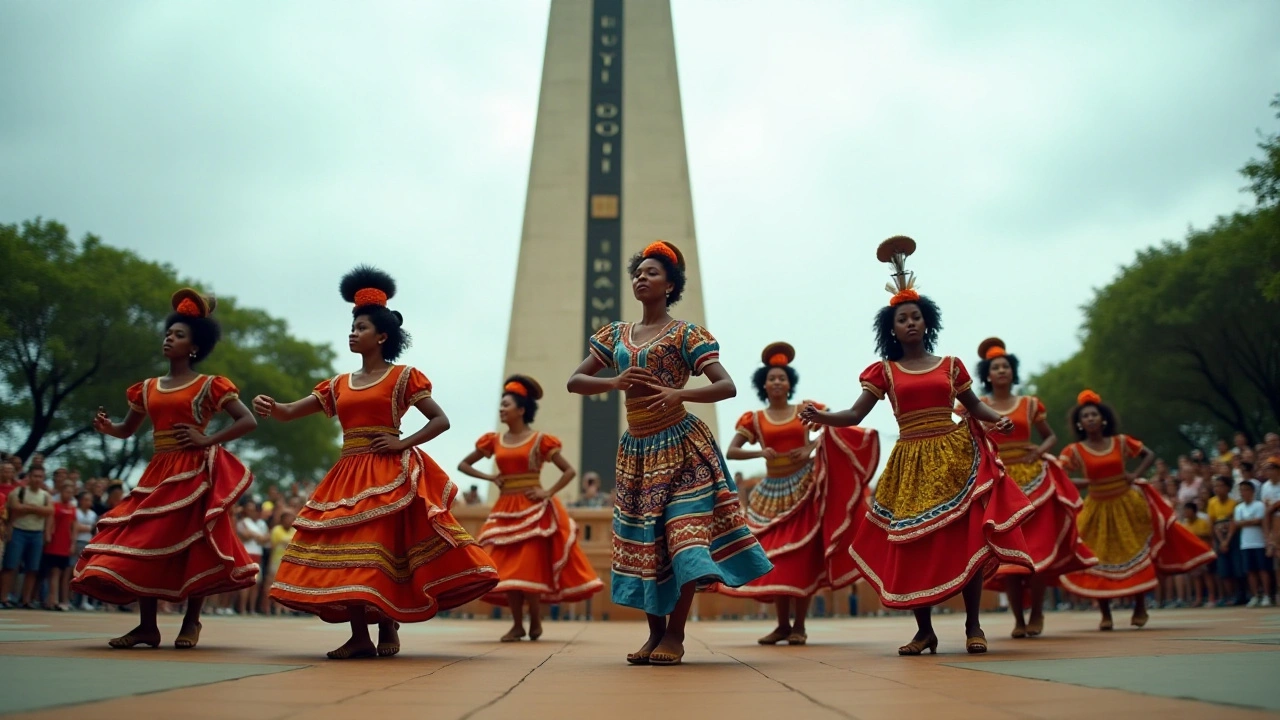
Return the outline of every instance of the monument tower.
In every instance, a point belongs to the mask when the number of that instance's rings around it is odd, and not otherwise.
[[[617,442],[625,425],[625,408],[618,393],[583,398],[562,389],[571,371],[587,354],[586,338],[601,326],[616,320],[639,320],[641,307],[632,296],[626,266],[630,257],[658,238],[676,243],[686,258],[689,283],[673,314],[701,325],[705,319],[699,257],[696,245],[670,4],[668,0],[552,0],[505,365],[506,374],[525,373],[540,379],[547,391],[539,412],[538,427],[563,439],[566,456],[581,472],[599,472],[606,490],[612,489]],[[691,406],[715,432],[714,410],[709,406]]]

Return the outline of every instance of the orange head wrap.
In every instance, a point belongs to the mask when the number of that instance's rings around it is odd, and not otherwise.
[[[216,298],[203,296],[195,290],[190,288],[183,288],[173,294],[171,304],[175,312],[185,317],[198,318],[210,317],[216,307]]]
[[[789,364],[789,360],[786,354],[782,353],[774,353],[769,359],[767,364],[771,367],[784,367]]]
[[[362,307],[375,305],[377,306],[386,307],[388,296],[386,292],[375,288],[365,288],[357,291],[354,296],[355,306]]]
[[[1280,468],[1280,456],[1270,456],[1263,461],[1262,466],[1265,467],[1269,465],[1275,467]]]
[[[1002,347],[996,346],[987,350],[983,359],[992,360],[999,357],[1003,357],[1007,355],[1007,351]]]
[[[652,258],[658,256],[668,259],[672,264],[679,265],[679,257],[673,248],[663,241],[656,241],[646,246],[641,255],[646,258]]]
[[[505,384],[503,389],[505,393],[509,393],[521,396],[522,397],[527,397],[528,393],[527,389],[521,382],[512,381]]]
[[[1077,402],[1079,406],[1090,405],[1098,405],[1102,403],[1101,396],[1094,391],[1087,389],[1080,392],[1077,397]]]
[[[183,298],[179,303],[175,309],[177,313],[189,317],[200,317],[202,314],[201,309],[195,301],[189,298]]]
[[[917,302],[920,300],[920,294],[912,288],[908,288],[895,293],[891,298],[889,304],[894,307],[904,303]]]

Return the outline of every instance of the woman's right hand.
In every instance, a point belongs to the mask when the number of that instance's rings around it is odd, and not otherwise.
[[[656,376],[646,368],[633,366],[626,369],[614,378],[613,382],[616,388],[621,391],[627,391],[634,385],[640,385],[651,386],[659,384]]]
[[[823,413],[819,411],[815,405],[811,403],[806,403],[800,413],[800,420],[807,426],[825,425],[822,417]]]
[[[765,447],[761,452],[761,457],[768,461],[774,460],[778,456],[776,451],[771,448]]]
[[[112,425],[112,423],[106,411],[103,407],[99,406],[92,423],[94,430],[102,434],[107,434]]]
[[[272,417],[277,405],[276,401],[271,397],[264,395],[259,395],[254,398],[252,402],[254,410],[260,417]]]

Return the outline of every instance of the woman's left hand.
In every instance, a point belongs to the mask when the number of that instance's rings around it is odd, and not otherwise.
[[[808,459],[812,452],[813,448],[806,446],[802,446],[786,453],[788,458],[791,462],[800,462]]]
[[[190,450],[205,448],[212,444],[209,439],[209,437],[196,427],[189,424],[181,423],[174,425],[177,440],[182,448]]]
[[[1000,420],[993,424],[992,428],[996,432],[1002,434],[1011,434],[1015,428],[1014,422],[1008,416],[1001,416]]]
[[[371,451],[378,453],[397,453],[401,452],[405,449],[405,445],[397,436],[389,434],[381,434],[374,438],[370,444]]]
[[[525,491],[526,498],[536,502],[545,500],[551,497],[551,494],[545,489],[541,487],[531,487]]]
[[[657,412],[669,409],[681,403],[681,389],[651,385],[657,392],[653,395],[645,399],[645,408],[651,412]]]

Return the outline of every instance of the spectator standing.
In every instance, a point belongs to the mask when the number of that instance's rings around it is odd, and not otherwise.
[[[59,496],[53,505],[54,513],[46,527],[40,574],[41,580],[49,584],[45,606],[46,610],[69,611],[70,557],[72,553],[76,510],[74,490],[70,483],[65,481],[59,488]]]
[[[1229,476],[1217,476],[1213,482],[1213,496],[1208,500],[1206,511],[1212,524],[1214,535],[1213,548],[1217,554],[1216,580],[1219,606],[1227,604],[1236,593],[1237,559],[1233,544],[1238,542],[1238,538],[1233,537],[1230,528],[1233,519],[1236,501],[1230,497],[1233,481]]]
[[[81,492],[77,498],[78,503],[74,528],[75,536],[72,559],[71,563],[73,568],[78,561],[81,553],[91,540],[96,530],[98,515],[92,508],[94,498],[91,492],[86,490]],[[88,611],[94,609],[90,599],[86,596],[77,593],[72,599],[73,606]]]
[[[1188,573],[1176,576],[1175,580],[1177,588],[1179,603],[1185,606],[1200,607],[1206,603],[1213,604],[1214,597],[1207,579],[1208,570],[1203,566],[1195,569]],[[1200,512],[1196,503],[1189,502],[1182,505],[1182,510],[1179,522],[1189,531],[1209,546],[1213,546],[1213,529],[1207,515]]]
[[[1232,537],[1239,535],[1239,568],[1247,580],[1249,593],[1248,607],[1271,607],[1271,601],[1266,591],[1270,574],[1266,556],[1266,541],[1263,527],[1265,508],[1261,501],[1257,499],[1254,485],[1250,482],[1245,482],[1240,485],[1241,501],[1234,507],[1231,528]]]
[[[244,513],[236,528],[251,562],[262,566],[265,545],[270,545],[270,534],[266,521],[261,518],[261,507],[256,503],[251,501],[243,505]],[[259,583],[239,591],[238,602],[238,611],[247,614],[252,614],[257,606],[257,600],[261,584],[261,573]]]
[[[293,526],[293,522],[296,516],[295,511],[289,507],[283,507],[280,513],[280,522],[271,529],[270,539],[271,547],[271,557],[268,570],[268,576],[264,583],[265,587],[270,587],[280,566],[285,550],[291,542],[296,532]],[[277,614],[282,614],[285,609],[272,599],[271,606]]]
[[[574,506],[584,508],[603,508],[611,506],[609,498],[601,493],[600,478],[598,474],[593,471],[587,471],[583,476],[580,495]]]
[[[32,601],[40,568],[46,529],[54,512],[52,497],[44,488],[45,473],[43,467],[32,467],[27,474],[25,485],[9,494],[6,501],[11,527],[10,539],[6,546],[0,576],[0,605],[7,608],[15,607],[15,603],[9,600],[17,572],[21,570],[26,574],[19,602],[20,606],[35,609],[39,607]]]

